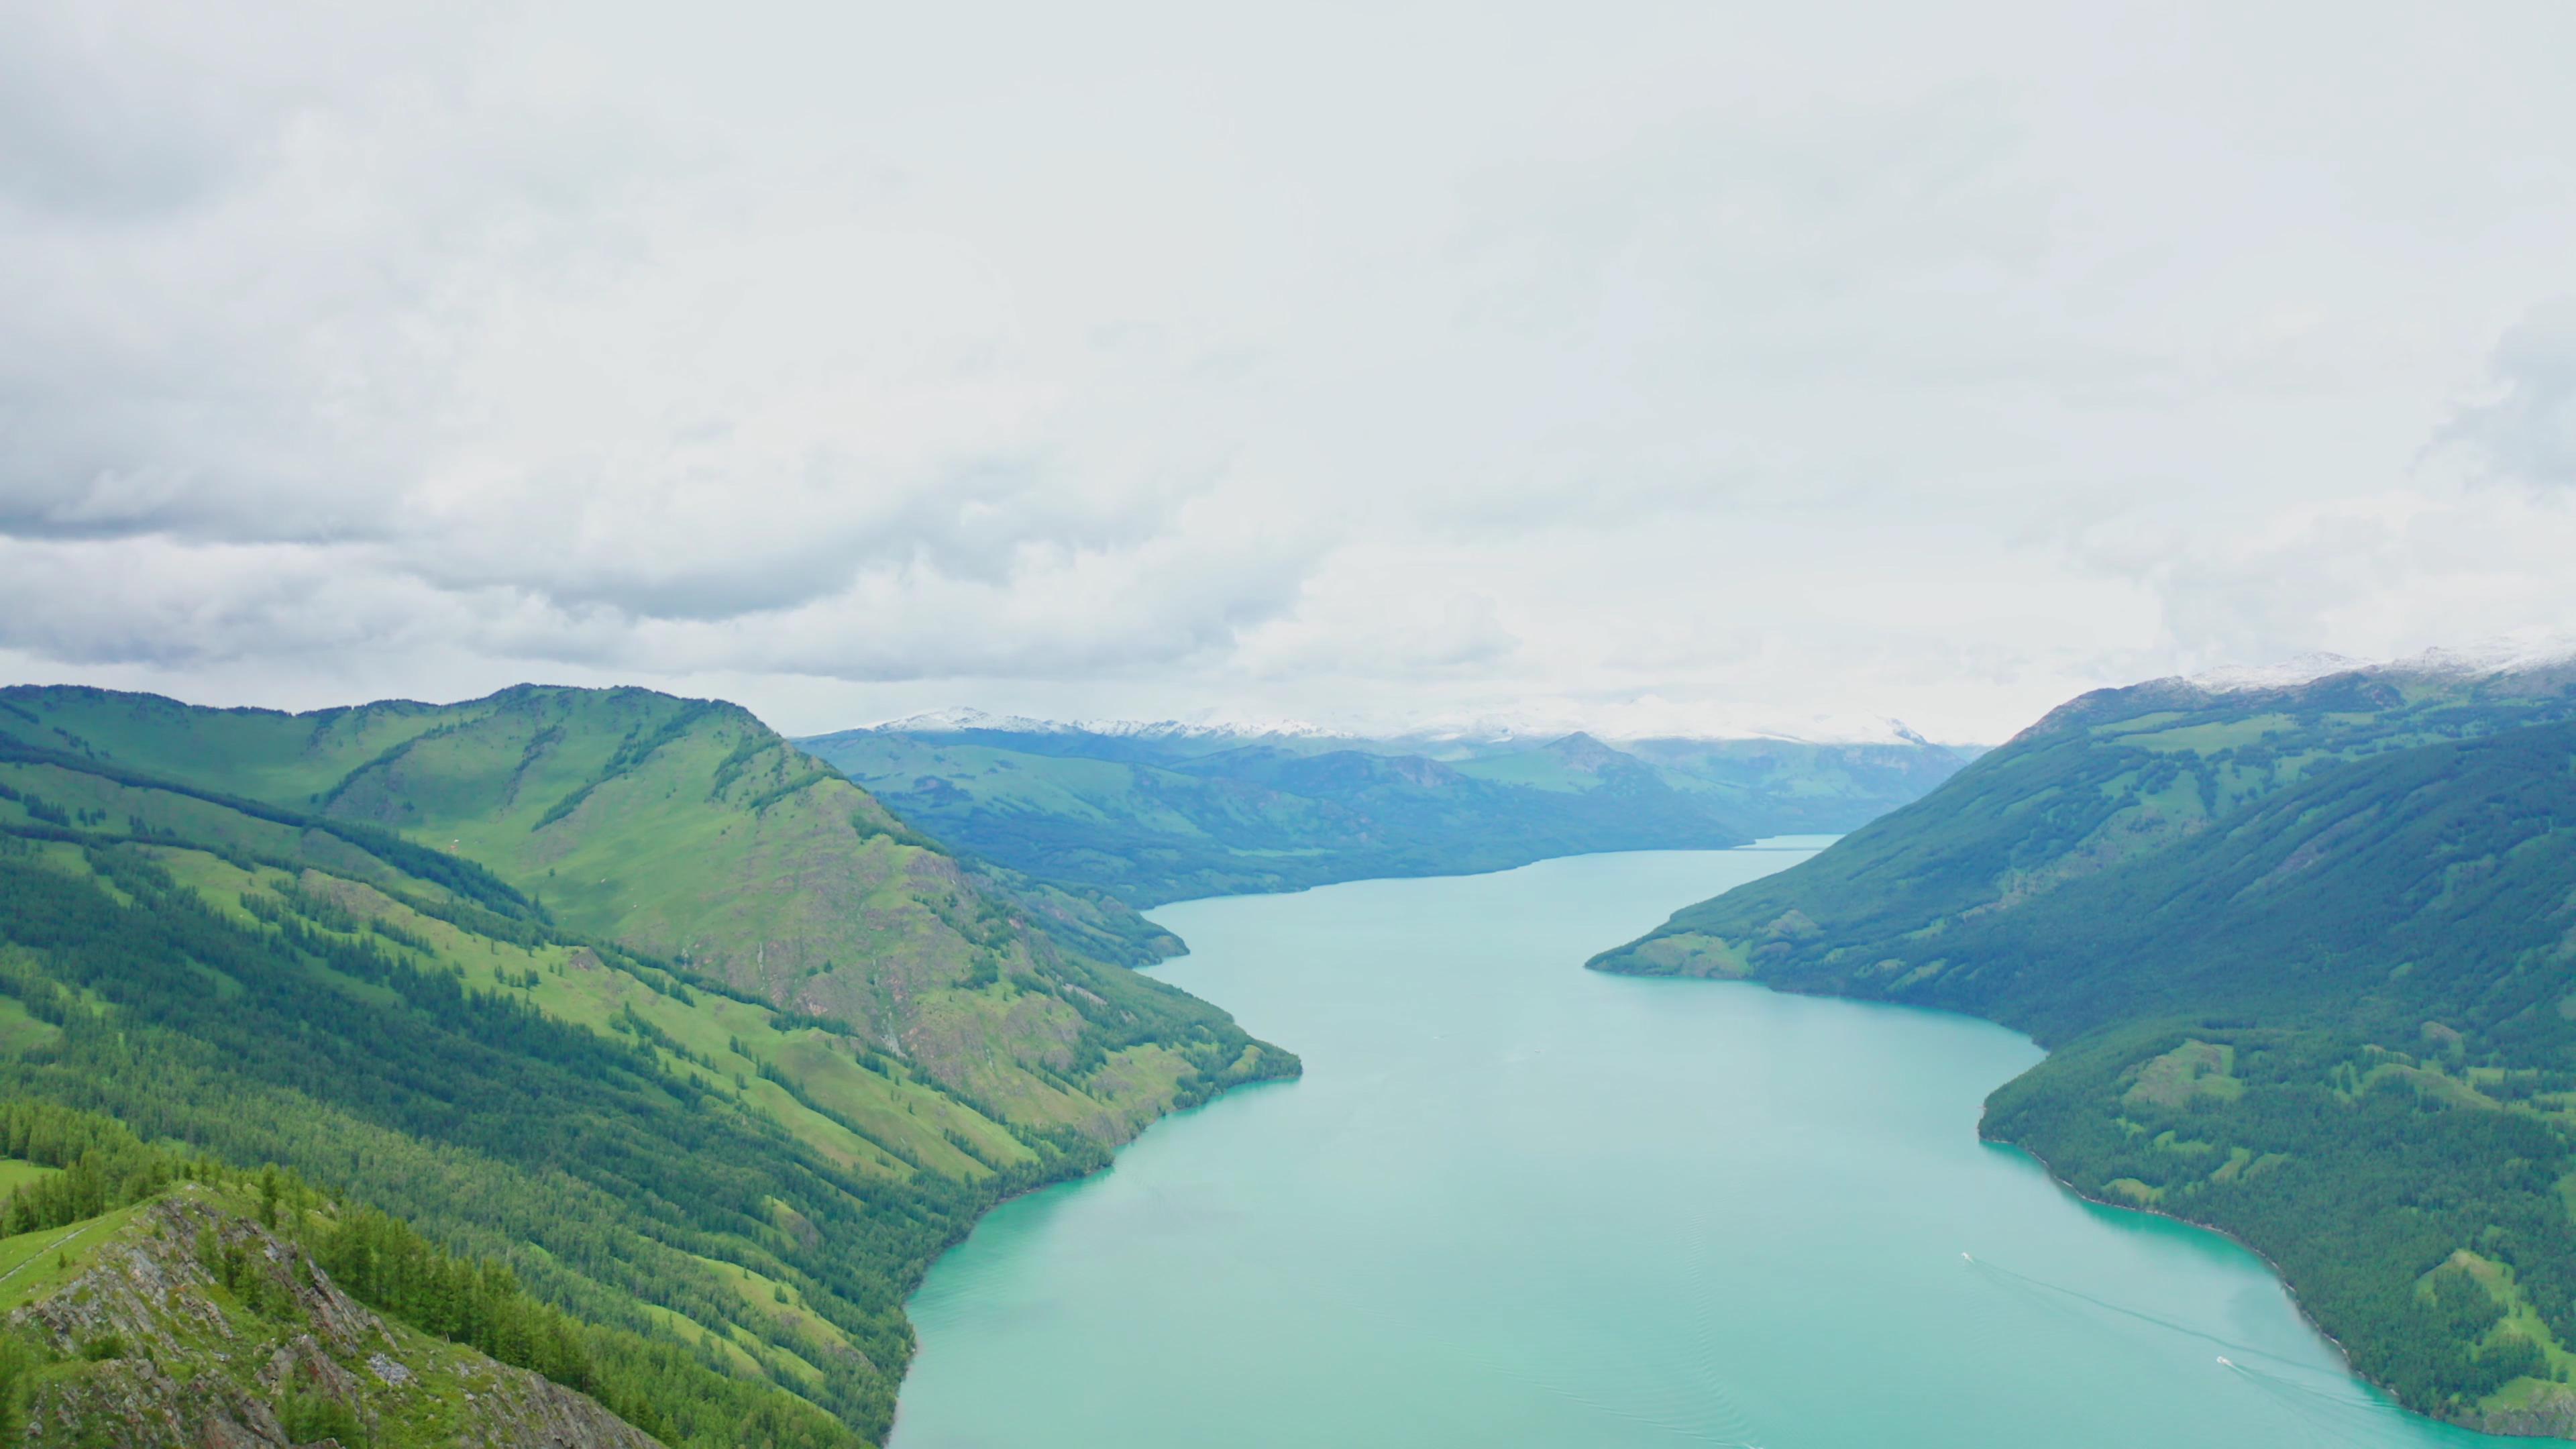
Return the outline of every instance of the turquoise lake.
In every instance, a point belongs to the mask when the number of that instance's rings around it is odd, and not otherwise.
[[[2026,1157],[1976,1139],[1981,1099],[2041,1055],[2017,1033],[1967,1018],[1775,994],[1751,985],[1606,978],[1580,964],[1689,903],[1804,858],[1819,841],[1781,841],[1739,851],[1583,856],[1487,876],[1351,883],[1293,895],[1199,900],[1154,911],[1194,952],[1156,971],[1304,1057],[1305,1079],[1246,1090],[1151,1128],[1105,1174],[1006,1204],[936,1266],[910,1307],[922,1347],[903,1392],[894,1449],[1210,1449],[1214,1446],[1760,1446],[1764,1449],[2078,1449],[2511,1444],[2407,1417],[2350,1377],[2257,1258],[2217,1236],[2073,1200]]]

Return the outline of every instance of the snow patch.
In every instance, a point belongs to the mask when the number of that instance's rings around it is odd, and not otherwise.
[[[2335,674],[2370,668],[2367,662],[2328,652],[2312,652],[2273,664],[2254,666],[2226,666],[2187,676],[2186,682],[2210,693],[2221,694],[2299,686]]]
[[[2211,694],[2222,694],[2295,687],[2337,674],[2465,679],[2519,674],[2576,665],[2576,634],[2546,629],[2528,629],[2469,645],[2437,647],[2397,659],[2362,660],[2325,652],[2305,654],[2270,665],[2222,667],[2183,677],[2184,682]]]
[[[2576,636],[2561,631],[2530,629],[2461,647],[2437,647],[2384,666],[2385,672],[2460,678],[2526,673],[2576,663]]]

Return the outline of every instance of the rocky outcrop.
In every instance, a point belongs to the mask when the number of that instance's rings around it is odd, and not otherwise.
[[[2527,1401],[2517,1407],[2443,1416],[2481,1433],[2546,1438],[2576,1438],[2576,1390],[2561,1384],[2538,1385]]]
[[[32,1373],[22,1431],[27,1446],[112,1444],[140,1449],[279,1449],[354,1441],[481,1449],[658,1449],[654,1441],[583,1396],[534,1374],[388,1321],[340,1291],[302,1249],[231,1210],[211,1191],[189,1185],[142,1209],[86,1254],[72,1276],[6,1318],[8,1332],[48,1362]]]

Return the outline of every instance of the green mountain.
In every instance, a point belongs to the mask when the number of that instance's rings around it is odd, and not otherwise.
[[[1920,795],[1961,766],[1964,755],[1911,738],[1884,744],[1823,745],[1773,740],[1643,740],[1615,747],[1580,732],[1541,741],[1413,738],[1376,741],[1313,733],[1249,733],[1169,725],[1086,728],[965,713],[799,740],[937,838],[1002,866],[1089,886],[1137,906],[1219,894],[1289,890],[1356,878],[1493,871],[1561,855],[1613,850],[1729,847],[1766,835],[1844,830]]]
[[[68,689],[0,690],[0,1092],[111,1113],[140,1132],[239,1164],[284,1163],[325,1190],[383,1206],[451,1248],[506,1265],[537,1297],[621,1343],[663,1345],[699,1373],[751,1387],[779,1445],[881,1439],[912,1340],[900,1304],[931,1259],[1004,1194],[1092,1167],[1151,1118],[1240,1082],[1294,1073],[1295,1058],[1247,1038],[1224,1013],[1102,958],[1154,955],[1167,944],[1122,904],[959,862],[735,707],[643,692],[521,688],[462,705],[382,704],[308,714],[198,709],[146,696]],[[678,1370],[665,1375],[669,1443],[731,1443],[748,1410]]]
[[[2215,693],[2174,680],[2079,698],[1930,795],[1791,870],[1681,912],[1657,932],[1595,960],[1596,968],[1662,975],[1748,977],[1779,987],[1968,1010],[2033,1032],[2053,1054],[1990,1098],[1983,1132],[2032,1151],[2081,1194],[2223,1228],[2266,1254],[2358,1370],[2416,1409],[2494,1431],[2576,1435],[2576,927],[2576,668],[2508,673],[2394,669],[2354,672],[2294,687]]]

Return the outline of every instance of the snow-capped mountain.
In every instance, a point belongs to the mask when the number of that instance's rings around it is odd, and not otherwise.
[[[2183,677],[2184,682],[2214,695],[2293,687],[2342,673],[2456,679],[2521,674],[2576,666],[2576,635],[2535,628],[2464,646],[2440,646],[2396,659],[2364,660],[2331,653],[2312,653],[2264,666],[2228,666]]]
[[[1018,715],[1001,715],[966,706],[952,706],[881,722],[865,728],[888,733],[936,733],[966,731],[995,731],[1017,733],[1050,733],[1071,730],[1072,726],[1059,722]]]
[[[2529,673],[2576,664],[2576,636],[2564,632],[2538,629],[2521,631],[2467,646],[2434,648],[2383,666],[2390,672],[2458,677]]]

